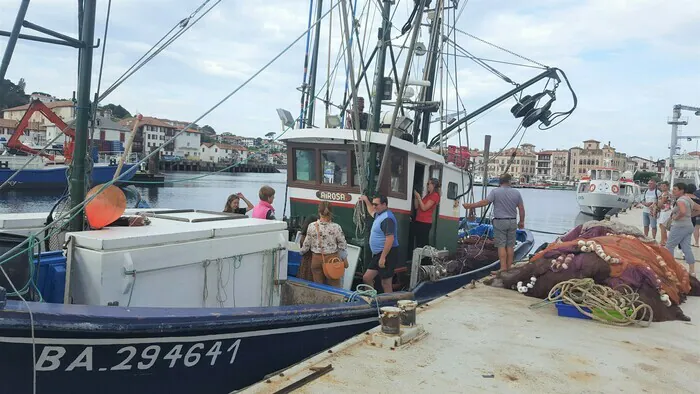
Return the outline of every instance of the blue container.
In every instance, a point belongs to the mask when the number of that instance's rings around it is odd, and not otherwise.
[[[582,319],[591,319],[591,318],[581,313],[576,307],[572,305],[566,304],[560,301],[555,303],[557,310],[558,315],[564,317],[568,317]],[[587,312],[591,314],[591,309],[584,307],[582,309]]]
[[[288,267],[287,269],[288,275],[296,277],[299,267],[301,263],[302,255],[298,252],[292,251],[288,251]]]
[[[45,301],[49,303],[63,303],[65,289],[66,271],[66,260],[61,251],[52,251],[43,253],[34,256],[34,260],[35,282]]]

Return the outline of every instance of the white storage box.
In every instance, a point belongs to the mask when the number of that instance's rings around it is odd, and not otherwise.
[[[288,235],[286,223],[204,211],[184,210],[160,211],[151,218],[151,225],[141,227],[113,227],[95,231],[69,233],[66,237],[74,237],[72,257],[70,263],[70,293],[74,304],[164,307],[250,307],[279,305],[280,282],[287,279],[287,245]]]

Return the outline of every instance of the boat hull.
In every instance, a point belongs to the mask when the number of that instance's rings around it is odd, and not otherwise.
[[[628,209],[633,203],[633,197],[621,196],[616,194],[598,193],[578,193],[577,200],[582,213],[599,218],[603,217],[612,210]]]
[[[139,392],[178,393],[229,393],[259,381],[267,375],[278,371],[371,328],[378,324],[377,307],[359,299],[348,303],[257,308],[230,308],[224,309],[202,308],[132,308],[31,303],[35,324],[37,393],[112,393]],[[32,341],[26,309],[20,302],[8,301],[0,331],[0,393],[32,393]],[[410,299],[410,292],[378,296],[380,305],[395,305],[398,299]]]
[[[67,187],[68,181],[67,170],[69,166],[59,165],[53,167],[49,167],[42,169],[23,169],[5,186],[9,189],[38,189],[63,188]],[[93,185],[104,183],[113,179],[117,167],[108,165],[96,164],[93,168],[91,178]],[[138,167],[129,164],[125,164],[122,169],[123,181],[131,180]],[[7,169],[0,169],[0,185],[8,180],[15,172],[15,170]]]

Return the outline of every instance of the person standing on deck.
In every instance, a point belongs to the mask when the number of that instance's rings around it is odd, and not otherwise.
[[[643,218],[643,232],[645,237],[648,237],[650,226],[651,228],[652,238],[656,240],[657,230],[657,222],[658,210],[650,208],[656,205],[659,197],[659,193],[656,187],[656,180],[652,178],[648,183],[648,190],[644,193],[644,198],[642,202],[643,208],[642,214]]]
[[[253,209],[251,217],[254,218],[272,220],[276,220],[274,215],[275,211],[272,205],[275,195],[275,190],[269,186],[265,185],[260,188],[259,193],[259,197],[260,201]]]
[[[412,236],[413,248],[420,248],[429,245],[429,237],[434,217],[435,211],[440,201],[440,181],[436,178],[430,178],[427,184],[427,193],[425,197],[421,198],[421,194],[414,190],[414,205],[416,208],[416,215],[412,224],[413,228]]]
[[[397,221],[394,215],[388,208],[388,201],[387,196],[380,196],[373,198],[371,204],[367,196],[362,196],[361,199],[365,202],[368,212],[374,217],[374,221],[370,231],[369,244],[372,255],[372,259],[363,276],[363,282],[368,285],[373,286],[376,276],[379,275],[384,293],[389,293],[393,291],[392,284],[393,275],[399,259],[398,242],[398,228]]]
[[[474,208],[483,207],[489,204],[493,204],[493,215],[494,245],[498,250],[498,254],[501,265],[500,271],[506,271],[510,269],[513,263],[514,257],[514,248],[516,240],[516,232],[517,228],[524,229],[525,211],[522,197],[518,190],[511,187],[511,174],[502,174],[499,180],[499,187],[490,191],[486,199],[480,201],[475,203],[464,203],[463,206],[467,211]],[[519,214],[519,221],[516,221],[516,209]]]

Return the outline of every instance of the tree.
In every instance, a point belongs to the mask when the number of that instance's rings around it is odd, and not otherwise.
[[[201,135],[201,143],[213,143],[217,142],[215,138],[214,138],[210,135],[204,133],[202,134]]]
[[[29,103],[29,95],[26,94],[24,90],[27,85],[22,77],[16,84],[9,80],[3,80],[0,84],[0,110],[14,107],[24,105]]]
[[[111,103],[101,107],[105,110],[110,110],[113,118],[120,119],[131,118],[132,116],[129,111],[124,108],[120,105],[111,104]]]
[[[650,179],[657,176],[658,175],[654,172],[644,171],[639,171],[634,174],[634,181],[637,181],[644,184],[649,182]]]
[[[216,132],[214,128],[208,125],[204,125],[200,130],[202,133],[207,135],[210,136],[216,135]]]
[[[265,137],[271,140],[276,134],[275,132],[270,132],[266,134]]]
[[[220,134],[222,135],[220,136],[233,136],[233,134],[229,132],[224,132]]]

